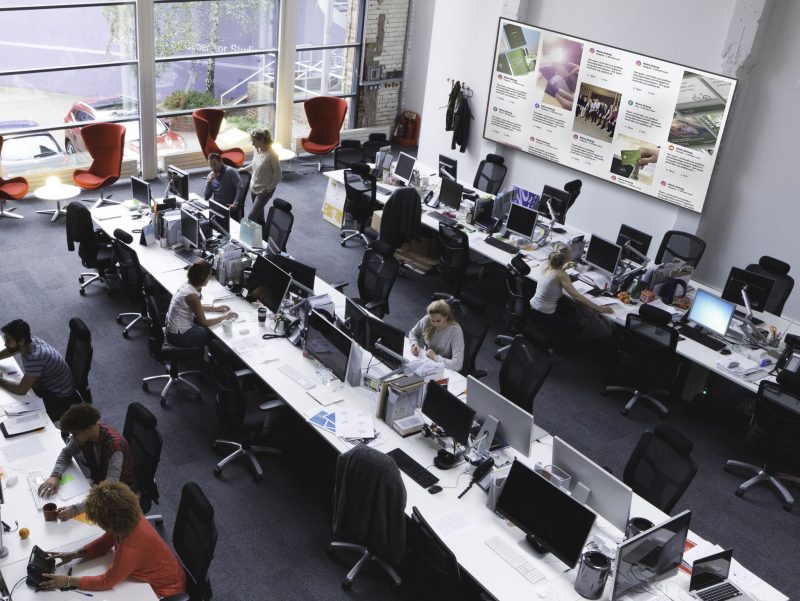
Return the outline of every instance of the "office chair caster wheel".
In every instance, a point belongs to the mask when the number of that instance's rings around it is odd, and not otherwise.
[[[791,511],[793,507],[793,504],[785,503],[783,505],[784,510],[787,511]]]
[[[122,323],[123,325],[123,321],[121,316],[119,316],[116,318],[116,322],[121,325]]]
[[[341,584],[343,590],[350,590],[352,586],[352,580],[348,579],[346,579],[342,582],[342,586]]]
[[[129,338],[129,332],[127,330],[123,330],[122,332],[122,336],[127,339]]]
[[[624,416],[625,416],[629,415],[629,411],[626,409],[622,409],[620,413]]]
[[[345,242],[343,239],[340,243],[341,246],[344,247],[346,246]]]
[[[735,491],[735,495],[738,497],[742,497],[744,495],[745,491],[740,488]]]
[[[326,548],[326,554],[328,558],[335,561],[337,558],[336,551],[335,553],[334,549],[329,546],[329,547]]]
[[[607,397],[608,395],[608,391],[604,389],[600,392],[601,396]]]
[[[727,464],[723,466],[723,470],[727,472],[730,472],[730,468]]]
[[[147,383],[146,382],[142,382],[142,387],[143,391],[148,392],[149,392],[149,387]]]
[[[160,406],[164,409],[167,405],[166,399],[162,397],[160,399]]]
[[[261,475],[255,475],[253,478],[253,479],[255,483],[259,483],[263,480],[263,476]]]
[[[222,474],[222,469],[218,467],[213,468],[213,472],[216,477],[220,477]]]
[[[393,582],[390,586],[390,590],[394,593],[396,593],[400,591],[401,587],[401,585]]]
[[[85,290],[81,288],[79,291],[79,293],[81,296],[85,296],[86,295],[86,291]]]
[[[83,284],[84,282],[84,278],[85,277],[81,276],[80,275],[78,279],[79,283]]]

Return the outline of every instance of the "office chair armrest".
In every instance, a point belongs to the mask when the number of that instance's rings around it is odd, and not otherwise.
[[[348,282],[342,281],[331,284],[332,287],[339,292],[343,292],[343,290],[349,283],[350,282]]]
[[[431,295],[431,300],[443,300],[448,301],[454,298],[452,294],[440,292],[436,292]]]
[[[494,358],[498,361],[502,362],[504,361],[509,349],[510,349],[510,344],[502,347],[495,353]]]
[[[386,307],[386,303],[382,301],[372,301],[365,304],[364,307],[368,310],[372,312],[377,308]]]
[[[234,372],[236,377],[240,379],[243,379],[255,376],[255,372],[248,368],[243,368],[245,369],[241,369]]]
[[[513,341],[514,337],[507,335],[497,335],[494,341],[496,345],[501,346],[505,346],[510,345]]]
[[[484,370],[476,370],[469,375],[471,375],[475,378],[477,379],[481,379],[487,376],[488,374],[489,373]]]
[[[190,601],[190,596],[186,593],[181,593],[173,595],[161,598],[161,601]]]
[[[259,409],[263,411],[269,411],[285,406],[286,402],[281,399],[277,399],[273,400],[264,402],[259,405]]]

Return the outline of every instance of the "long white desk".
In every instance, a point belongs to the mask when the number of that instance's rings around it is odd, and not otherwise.
[[[525,540],[523,534],[486,509],[486,495],[476,486],[460,500],[457,495],[467,486],[472,468],[465,464],[446,471],[430,468],[440,479],[441,493],[432,495],[403,474],[408,495],[407,513],[416,505],[453,551],[460,565],[495,598],[502,601],[533,597],[541,592],[543,598],[556,600],[581,599],[573,589],[576,570],[564,573],[564,565],[553,561],[552,556],[536,557],[523,545],[515,547],[548,576],[546,584],[532,585],[486,546],[485,541],[494,536],[500,536],[513,545]],[[232,335],[223,334],[221,324],[212,328],[216,335],[232,349],[300,415],[308,417],[323,409],[301,387],[277,369],[286,362],[315,382],[315,365],[285,339],[262,340],[261,336],[268,328],[258,326],[255,309],[240,297],[221,300],[239,314],[241,321],[235,324]],[[174,291],[185,281],[184,265],[169,252],[155,245],[147,247],[135,244],[141,265],[167,290]],[[379,434],[379,450],[387,451],[399,447],[424,466],[430,466],[438,448],[432,441],[419,435],[403,439],[383,422],[375,419],[374,425]],[[343,385],[344,401],[328,408],[370,411],[374,414],[376,395],[368,390]],[[552,452],[551,438],[547,437],[532,446],[531,456],[525,459],[509,448],[501,454],[507,459],[518,457],[531,467],[537,462],[549,463]],[[654,586],[674,599],[688,599],[688,579],[681,573]],[[657,523],[666,519],[666,515],[642,499],[634,496],[631,515],[645,517]],[[141,220],[131,221],[124,209],[120,209],[119,217],[98,222],[109,234],[117,227],[130,231],[141,226]],[[780,592],[754,576],[749,576],[755,584],[749,589],[757,593],[761,601],[787,599]],[[338,312],[343,311],[344,297],[318,278],[315,293],[330,293]],[[327,431],[315,429],[339,453],[351,446]],[[450,390],[456,394],[464,390],[464,378],[450,371]],[[595,528],[619,539],[623,535],[599,517]],[[446,529],[440,519],[447,516],[462,524],[460,528]],[[215,284],[204,296],[204,300],[225,292]],[[694,533],[689,536],[698,543],[704,540]],[[611,578],[604,598],[610,597]]]

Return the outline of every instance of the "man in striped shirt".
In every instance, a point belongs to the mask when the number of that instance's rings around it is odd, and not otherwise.
[[[15,394],[24,395],[32,388],[35,394],[44,400],[46,411],[53,421],[57,421],[72,402],[75,388],[71,371],[61,354],[49,344],[37,337],[32,337],[29,325],[25,321],[18,319],[12,321],[0,328],[6,346],[0,353],[0,360],[20,353],[24,374],[20,382],[16,384],[2,378],[0,373],[0,386]]]

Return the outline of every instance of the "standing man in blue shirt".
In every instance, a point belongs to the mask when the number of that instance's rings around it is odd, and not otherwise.
[[[204,193],[205,200],[209,200],[213,196],[214,200],[235,210],[242,206],[244,197],[246,192],[240,176],[238,170],[224,164],[218,153],[210,153],[208,157],[209,166],[211,170],[208,175]]]

